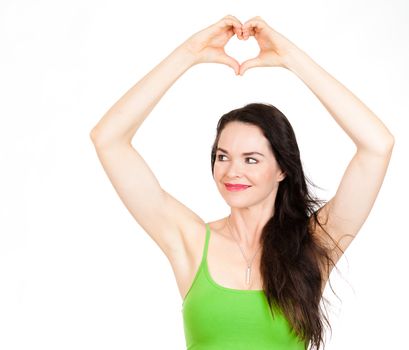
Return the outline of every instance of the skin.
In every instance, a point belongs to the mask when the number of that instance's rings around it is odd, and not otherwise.
[[[90,135],[101,163],[115,189],[128,210],[139,224],[159,246],[171,263],[183,298],[192,281],[201,258],[204,236],[196,234],[204,231],[205,222],[194,212],[163,189],[147,163],[132,145],[132,140],[142,123],[172,84],[191,67],[205,63],[219,63],[230,67],[239,78],[249,69],[257,67],[280,67],[294,73],[313,93],[327,110],[329,114],[356,146],[356,151],[345,170],[335,194],[319,211],[318,217],[321,222],[326,222],[325,227],[344,252],[356,236],[371,211],[384,179],[394,145],[394,137],[378,117],[348,89],[320,66],[300,48],[270,26],[259,15],[242,24],[236,17],[229,15],[188,38],[123,95],[105,114],[92,130]],[[224,131],[220,142],[231,155],[226,162],[217,163],[215,181],[223,197],[231,207],[231,220],[233,232],[241,242],[248,256],[253,256],[262,221],[266,221],[275,199],[276,189],[280,176],[271,155],[257,165],[246,164],[240,154],[258,146],[267,153],[259,133],[242,125],[232,125]],[[238,288],[243,287],[243,259],[233,240],[228,241],[221,238],[227,236],[224,218],[212,223],[212,233],[218,232],[210,242],[209,251],[210,262],[215,259],[215,265],[225,269],[224,273],[212,269],[220,284]],[[223,48],[234,34],[242,41],[254,37],[260,48],[258,56],[247,60],[240,65],[236,59],[227,55]],[[221,186],[222,181],[249,182],[255,186],[241,193],[227,193]],[[342,255],[320,228],[311,226],[312,232],[334,250],[331,257],[335,264]],[[235,134],[249,132],[244,145],[239,145]],[[323,274],[324,284],[332,270],[325,270]]]
[[[248,257],[259,248],[259,238],[264,225],[274,213],[274,204],[279,183],[285,176],[279,167],[269,145],[268,141],[257,126],[239,122],[229,122],[221,133],[218,146],[229,153],[228,154],[217,150],[214,168],[214,179],[219,192],[231,209],[230,225],[234,228],[240,226],[240,231],[231,230]],[[244,191],[233,192],[227,190],[224,183],[252,185]],[[264,156],[256,154],[249,156],[241,154],[249,151],[261,152]]]

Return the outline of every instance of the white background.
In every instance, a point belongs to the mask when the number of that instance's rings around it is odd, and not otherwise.
[[[354,93],[378,115],[396,138],[395,148],[383,186],[368,219],[338,265],[331,278],[333,288],[342,301],[336,300],[328,286],[325,294],[334,303],[331,311],[332,338],[328,332],[326,349],[407,349],[408,281],[408,156],[409,6],[405,0],[379,1],[241,1],[100,1],[3,1],[0,6],[0,348],[4,350],[25,349],[185,349],[180,297],[170,264],[155,242],[144,232],[123,205],[99,163],[89,133],[105,112],[133,85],[192,34],[231,14],[243,22],[257,15],[296,44]],[[143,156],[164,188],[208,222],[220,218],[229,212],[212,179],[210,165],[210,150],[215,134],[216,123],[222,114],[250,102],[268,102],[276,106],[288,117],[296,132],[306,175],[325,190],[316,193],[328,200],[335,192],[345,169],[356,147],[304,83],[289,71],[281,68],[254,68],[237,78],[230,67],[218,64],[201,64],[190,69],[169,90],[138,131],[132,143]],[[257,55],[258,48],[254,37],[243,43],[233,36],[225,50],[240,61]]]

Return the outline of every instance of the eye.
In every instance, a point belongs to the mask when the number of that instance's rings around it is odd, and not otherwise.
[[[254,158],[247,157],[246,159],[251,159],[255,161],[255,163],[249,163],[251,164],[255,164],[259,162]]]
[[[258,160],[254,158],[248,157],[244,158],[247,160],[252,160],[255,162],[251,162],[247,164],[257,164],[258,162]],[[216,157],[218,161],[222,161],[224,160],[219,158],[222,157],[226,157],[226,155],[222,154],[218,154],[220,155],[216,155],[218,156]]]

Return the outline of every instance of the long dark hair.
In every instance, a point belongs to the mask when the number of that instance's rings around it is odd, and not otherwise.
[[[314,235],[312,227],[317,223],[327,235],[331,237],[318,220],[317,214],[319,210],[326,201],[313,196],[307,186],[306,180],[312,185],[316,187],[304,174],[300,158],[300,154],[294,131],[290,123],[283,113],[271,104],[261,103],[250,103],[241,108],[235,109],[223,115],[217,123],[217,133],[211,152],[211,169],[214,176],[214,164],[216,156],[216,151],[221,133],[228,122],[237,121],[258,126],[268,140],[277,162],[286,176],[279,184],[275,201],[274,214],[263,228],[260,239],[262,250],[260,270],[263,283],[263,289],[265,293],[274,318],[273,304],[279,307],[288,320],[296,333],[306,344],[311,343],[311,349],[319,349],[324,340],[324,327],[323,321],[332,328],[320,305],[321,299],[328,303],[327,299],[322,296],[322,291],[324,278],[322,266],[326,266],[328,271],[335,265],[330,255],[328,246],[323,241]],[[314,225],[311,225],[310,218],[314,218]]]

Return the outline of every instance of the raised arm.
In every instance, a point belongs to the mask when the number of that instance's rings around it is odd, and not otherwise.
[[[200,63],[223,63],[234,69],[237,75],[239,71],[239,64],[236,60],[225,53],[224,47],[228,41],[234,34],[241,35],[241,23],[231,15],[226,17],[192,36],[178,47],[120,98],[105,114],[91,132],[91,138],[97,146],[103,146],[118,142],[130,142],[139,127],[166,92],[183,73],[193,66]]]
[[[240,70],[241,75],[249,68],[263,66],[278,66],[286,68],[297,75],[317,97],[339,125],[356,145],[356,152],[346,169],[336,193],[319,211],[318,217],[320,221],[325,223],[324,227],[339,244],[340,248],[345,251],[369,215],[384,179],[390,159],[394,143],[394,137],[378,117],[361,101],[349,90],[315,62],[304,52],[282,35],[274,30],[259,16],[250,20],[243,25],[244,40],[254,35],[261,49],[259,56],[243,63]],[[340,258],[342,252],[334,250],[333,259],[335,263]],[[329,239],[317,225],[316,232],[325,240]],[[328,245],[335,249],[332,240],[328,240]]]
[[[100,161],[114,188],[129,211],[140,225],[169,257],[169,253],[178,252],[184,249],[184,225],[191,220],[202,221],[199,217],[161,188],[157,179],[139,153],[132,147],[131,142],[136,132],[142,123],[165,93],[178,78],[192,66],[199,63],[222,63],[231,67],[238,73],[239,63],[225,54],[224,47],[228,41],[235,33],[241,35],[241,23],[232,16],[227,16],[209,27],[193,35],[178,47],[137,83],[132,87],[109,109],[98,123],[92,130],[90,135]]]

